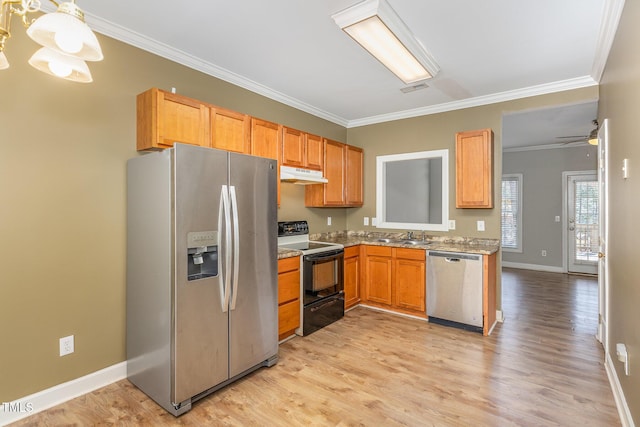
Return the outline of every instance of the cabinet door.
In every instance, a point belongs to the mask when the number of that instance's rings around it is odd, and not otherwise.
[[[250,141],[250,116],[237,112],[216,107],[211,107],[211,131],[212,147],[229,151],[246,154],[250,154],[251,150]]]
[[[296,167],[305,167],[305,137],[304,133],[295,129],[285,127],[283,128],[282,151],[282,165]]]
[[[425,261],[420,261],[412,259],[396,258],[394,261],[394,274],[393,281],[395,285],[395,306],[402,308],[417,311],[424,313],[426,309],[425,286],[426,281],[425,274]]]
[[[282,126],[278,124],[251,117],[251,154],[254,155],[279,160],[279,153],[282,134]],[[277,202],[280,206],[280,169],[278,166],[277,173]]]
[[[306,152],[306,160],[305,164],[307,168],[317,170],[323,170],[323,148],[322,137],[315,135],[310,134],[306,134],[305,144]]]
[[[324,186],[324,206],[342,206],[345,202],[345,183],[344,179],[345,163],[345,144],[325,139],[324,142],[324,177],[329,181]]]
[[[280,340],[292,335],[296,329],[300,326],[300,271],[299,269],[300,257],[294,257],[278,260],[278,332]]]
[[[279,160],[279,147],[281,139],[281,125],[256,118],[251,118],[251,154],[257,156]]]
[[[493,208],[493,133],[491,129],[483,129],[475,131],[460,132],[456,134],[456,208]]]
[[[359,246],[345,248],[344,269],[344,283],[345,305],[345,309],[352,307],[360,302],[360,269]]]
[[[392,302],[392,292],[391,288],[392,282],[392,265],[391,248],[376,246],[367,246],[365,250],[365,292],[364,299],[371,302],[383,304],[391,306]]]
[[[346,171],[345,175],[346,185],[346,192],[345,196],[346,200],[346,205],[351,206],[363,206],[363,149],[356,147],[347,145],[345,149],[346,151]]]
[[[172,147],[175,142],[203,146],[210,146],[209,119],[209,107],[205,104],[198,101],[181,95],[169,93],[153,87],[137,96],[137,150],[163,149]]]

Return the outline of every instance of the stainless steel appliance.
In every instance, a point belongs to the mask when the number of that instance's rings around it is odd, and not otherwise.
[[[301,327],[296,330],[297,335],[307,335],[344,317],[344,247],[340,244],[310,241],[309,236],[308,223],[304,221],[278,222],[278,246],[285,248],[298,250],[302,252],[301,261],[301,299],[303,303],[301,307]]]
[[[277,211],[276,192],[277,166],[274,160],[232,153],[213,149],[177,144],[171,149],[130,159],[127,165],[127,375],[129,380],[169,412],[176,416],[189,410],[193,402],[258,368],[275,364],[278,356],[277,309]]]
[[[428,251],[427,262],[427,313],[430,322],[454,326],[482,333],[483,323],[483,279],[482,256],[474,254],[434,251]]]

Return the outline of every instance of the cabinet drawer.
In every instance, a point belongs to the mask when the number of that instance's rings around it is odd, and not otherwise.
[[[298,270],[300,266],[300,257],[297,256],[295,257],[286,258],[278,260],[278,274],[285,272],[294,270]]]
[[[360,247],[359,245],[357,246],[345,247],[344,252],[344,258],[349,258],[357,256],[359,256]]]
[[[398,248],[394,248],[394,257],[397,258],[416,260],[421,261],[425,261],[426,257],[426,250],[422,249]]]
[[[366,255],[369,256],[376,256],[391,257],[392,255],[392,249],[391,247],[379,246],[366,246]]]
[[[278,276],[278,303],[281,304],[292,300],[299,299],[300,295],[300,272],[301,271],[297,270],[280,273]]]
[[[279,306],[278,311],[279,319],[278,334],[280,335],[286,332],[294,330],[300,326],[300,304],[299,300],[296,300]]]

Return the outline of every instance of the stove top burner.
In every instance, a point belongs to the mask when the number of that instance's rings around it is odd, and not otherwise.
[[[289,221],[287,222],[278,222],[278,247],[302,251],[304,255],[343,249],[343,245],[335,243],[329,243],[313,241],[309,241],[308,225],[307,221]]]

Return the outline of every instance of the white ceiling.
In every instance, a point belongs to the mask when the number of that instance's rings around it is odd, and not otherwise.
[[[169,2],[153,0],[87,0],[79,2],[89,24],[96,31],[173,60],[339,124],[351,127],[593,85],[598,84],[624,0],[483,0],[387,0],[434,57],[441,70],[433,79],[427,80],[429,88],[405,94],[399,90],[406,86],[338,28],[330,16],[359,0],[289,0],[195,1]],[[567,131],[572,135],[581,135],[590,130],[594,112],[582,107],[581,129],[560,130],[544,137],[546,141]]]

